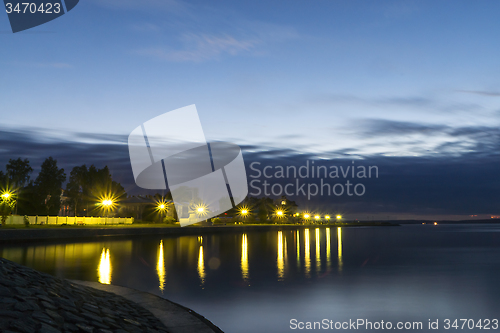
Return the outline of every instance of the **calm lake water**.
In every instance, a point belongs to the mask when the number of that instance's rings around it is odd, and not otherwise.
[[[473,319],[476,325],[479,319],[500,319],[500,225],[409,225],[397,227],[336,228],[314,227],[289,231],[252,232],[197,236],[135,238],[131,240],[101,240],[93,242],[70,242],[0,245],[0,256],[27,266],[64,278],[96,281],[130,287],[162,296],[191,308],[209,319],[226,332],[291,332],[290,320],[310,322],[326,319],[338,322],[361,319],[376,322],[423,322],[423,331],[457,331],[457,329],[445,330],[445,319]],[[434,322],[439,319],[439,330],[428,330],[429,319]],[[478,328],[470,329],[466,325],[462,331],[485,331]],[[495,331],[493,321],[489,326],[491,330]],[[357,330],[367,331],[365,325]]]

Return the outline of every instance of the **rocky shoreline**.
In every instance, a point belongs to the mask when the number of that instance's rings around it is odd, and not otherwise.
[[[72,283],[66,280],[54,277],[0,258],[0,332],[47,333],[82,332],[92,333],[155,332],[163,333],[168,331],[164,324],[149,311],[137,304],[115,294]]]

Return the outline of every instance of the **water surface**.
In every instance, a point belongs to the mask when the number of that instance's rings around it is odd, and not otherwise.
[[[101,240],[93,242],[69,242],[0,245],[0,255],[5,258],[60,277],[108,283],[129,287],[156,294],[182,304],[204,315],[226,332],[291,332],[290,319],[306,322],[327,319],[337,322],[362,319],[374,322],[423,322],[423,331],[427,331],[428,322],[439,319],[439,331],[445,331],[443,319],[491,319],[500,317],[500,225],[416,225],[398,227],[370,227],[358,228],[314,227],[283,231],[255,232],[173,237],[147,237],[128,240]],[[485,331],[475,327],[466,331]]]

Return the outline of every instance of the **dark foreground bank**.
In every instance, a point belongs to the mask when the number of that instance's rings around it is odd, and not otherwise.
[[[0,332],[38,332],[42,333],[73,332],[103,332],[169,332],[164,324],[149,311],[138,305],[120,296],[111,293],[80,285],[42,273],[0,258]]]
[[[397,226],[400,224],[385,222],[374,222],[372,223],[345,223],[316,225],[312,224],[298,225],[281,224],[271,225],[232,225],[210,226],[196,227],[198,226],[178,227],[102,227],[102,228],[65,225],[45,229],[39,228],[5,229],[0,229],[0,241],[5,242],[35,241],[46,240],[76,240],[95,239],[101,237],[123,237],[127,238],[137,236],[161,235],[172,236],[210,234],[217,234],[231,232],[267,231],[272,230],[295,230],[300,228],[349,227],[378,226]]]
[[[88,286],[86,282],[75,282],[57,278],[0,258],[0,332],[47,333],[79,332],[98,333],[146,332],[151,333],[172,333],[189,331],[194,332],[221,332],[219,329],[202,317],[183,307],[153,295],[126,288],[93,284],[97,289]],[[150,310],[156,312],[156,317]]]

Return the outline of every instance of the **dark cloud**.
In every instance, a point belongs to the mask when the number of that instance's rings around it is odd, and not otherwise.
[[[415,134],[421,134],[430,135],[446,133],[451,129],[447,126],[443,125],[426,124],[420,123],[396,121],[380,119],[372,119],[370,120],[364,120],[356,122],[361,129],[360,133],[363,137],[386,136],[395,136]]]
[[[100,143],[84,143],[54,138],[41,131],[33,130],[5,130],[0,130],[0,168],[5,170],[5,166],[11,158],[27,158],[35,171],[34,177],[39,170],[41,165],[46,158],[51,156],[57,159],[59,166],[64,168],[68,176],[73,167],[85,164],[89,165],[93,164],[100,168],[107,165],[113,174],[114,179],[128,185],[129,189],[133,183],[133,178],[128,158],[128,149],[126,143],[127,137],[119,138],[114,136],[83,134],[76,135],[76,137],[86,138],[90,141]],[[105,140],[105,137],[111,138],[114,140]],[[123,142],[121,145],[117,142]]]
[[[450,153],[456,154],[471,153],[486,156],[497,155],[500,150],[500,129],[496,127],[480,126],[469,126],[455,127],[444,125],[429,124],[412,122],[404,122],[380,119],[356,121],[356,132],[361,138],[390,137],[393,145],[398,145],[398,137],[403,137],[415,134],[422,134],[427,140],[433,136],[449,137],[450,141],[440,145],[433,150],[437,152],[446,155]]]
[[[378,166],[379,177],[370,179],[350,179],[351,183],[363,183],[366,189],[365,196],[315,196],[310,200],[301,195],[289,198],[297,201],[302,208],[341,211],[349,215],[382,213],[391,216],[395,214],[454,215],[491,214],[500,215],[499,168],[500,164],[499,145],[499,132],[492,128],[466,127],[455,129],[394,122],[378,122],[370,128],[374,134],[388,131],[395,135],[409,131],[437,131],[442,130],[448,134],[467,139],[481,138],[480,142],[475,142],[474,149],[458,154],[438,154],[432,157],[389,157],[376,155],[350,157],[343,151],[331,151],[320,156],[337,156],[330,159],[318,159],[316,155],[291,149],[274,149],[270,147],[254,146],[242,146],[249,180],[254,180],[251,176],[256,174],[250,168],[251,163],[260,162],[260,171],[266,166],[293,166],[298,167],[306,165],[307,161],[315,160],[315,166],[352,166],[354,157],[354,166]],[[85,164],[93,164],[99,167],[108,166],[113,174],[113,178],[123,184],[129,194],[150,193],[156,191],[145,191],[135,185],[131,170],[125,136],[83,135],[89,143],[53,139],[35,131],[24,131],[2,130],[0,134],[0,166],[2,170],[10,158],[28,158],[35,169],[34,177],[44,159],[52,155],[68,174],[74,166]],[[288,184],[296,179],[268,179],[270,183]],[[319,185],[320,178],[300,179],[300,181]],[[346,179],[324,179],[331,184],[345,183]]]

